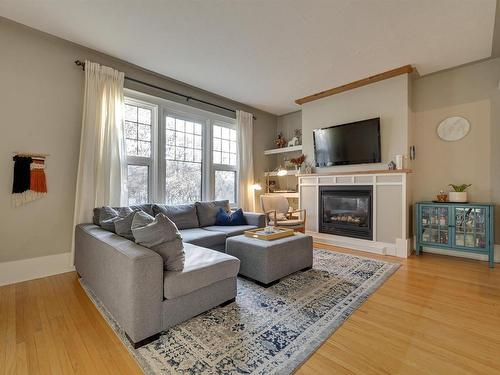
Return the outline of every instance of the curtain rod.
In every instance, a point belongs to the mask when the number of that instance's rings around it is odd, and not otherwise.
[[[236,114],[236,110],[219,105],[215,104],[199,99],[190,96],[171,90],[148,83],[131,77],[125,76],[124,78],[129,81],[137,83],[146,86],[162,91],[175,95],[185,98],[187,102],[191,101],[195,101],[201,103],[214,107]],[[82,70],[85,70],[85,62],[78,60],[73,62],[78,66],[82,67]],[[255,120],[257,119],[254,115],[253,118]]]

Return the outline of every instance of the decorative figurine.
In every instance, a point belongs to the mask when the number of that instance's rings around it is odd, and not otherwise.
[[[447,202],[448,200],[448,195],[443,191],[445,190],[440,190],[439,194],[437,196],[437,201],[440,202]]]
[[[388,169],[391,170],[395,170],[396,168],[396,163],[395,165],[394,161],[391,161],[388,165]]]
[[[293,147],[299,145],[299,141],[297,137],[295,135],[288,143],[288,147]]]
[[[313,167],[311,163],[307,162],[303,165],[305,165],[304,170],[305,174],[311,174],[312,172],[312,167]]]
[[[297,145],[301,145],[302,143],[302,129],[295,129],[294,131],[294,135],[298,140],[298,141]]]
[[[280,132],[275,140],[275,143],[278,148],[283,148],[287,143],[286,139],[284,138],[282,133]]]

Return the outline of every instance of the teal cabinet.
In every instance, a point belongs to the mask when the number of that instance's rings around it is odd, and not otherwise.
[[[417,232],[416,241],[416,254],[420,255],[424,246],[488,255],[489,266],[494,267],[494,208],[493,204],[473,203],[467,204],[449,203],[418,202],[416,206],[416,226]]]

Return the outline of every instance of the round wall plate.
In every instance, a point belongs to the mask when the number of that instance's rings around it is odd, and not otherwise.
[[[457,116],[453,116],[445,119],[438,125],[437,129],[437,133],[439,137],[443,140],[448,141],[455,141],[459,140],[463,138],[467,135],[470,130],[470,124],[468,120],[462,117]]]

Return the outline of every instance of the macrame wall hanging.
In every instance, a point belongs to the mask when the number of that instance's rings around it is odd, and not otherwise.
[[[14,162],[14,172],[12,194],[12,201],[14,206],[17,207],[24,204],[45,196],[47,193],[46,177],[44,172],[45,166],[45,160],[48,155],[41,154],[15,153],[13,158]]]

